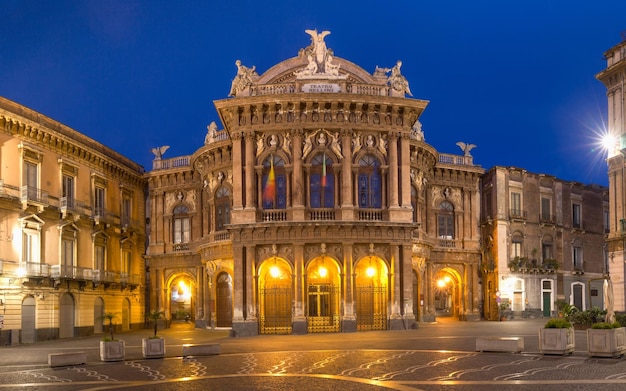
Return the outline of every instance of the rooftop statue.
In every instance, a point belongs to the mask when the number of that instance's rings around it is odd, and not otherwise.
[[[410,96],[412,96],[408,83],[407,79],[401,74],[400,69],[402,65],[402,61],[397,61],[396,65],[391,69],[391,73],[388,79],[388,83],[393,89],[402,93],[406,93]]]
[[[240,60],[236,60],[237,73],[234,79],[233,79],[229,96],[237,96],[238,93],[244,90],[248,87],[253,84],[253,76],[258,76],[254,66],[251,68],[242,65]]]
[[[297,76],[325,75],[334,76],[339,76],[339,64],[333,64],[332,50],[328,49],[324,40],[325,36],[329,35],[331,31],[325,31],[318,33],[316,29],[314,30],[305,30],[305,32],[311,36],[311,45],[303,50],[307,55],[308,65],[304,68],[293,73]]]

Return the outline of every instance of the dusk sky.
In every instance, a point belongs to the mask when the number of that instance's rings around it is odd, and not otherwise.
[[[0,0],[1,15],[0,94],[81,132],[151,170],[154,146],[170,145],[163,158],[190,155],[203,145],[207,125],[215,120],[222,129],[213,101],[227,98],[238,59],[261,74],[279,62],[294,56],[311,42],[304,29],[330,30],[325,43],[335,54],[373,72],[376,66],[391,67],[400,60],[414,98],[430,101],[421,119],[426,141],[441,153],[463,154],[455,144],[459,141],[478,145],[471,152],[475,163],[487,169],[493,166],[514,166],[572,181],[608,185],[606,155],[596,143],[606,124],[606,89],[594,76],[605,68],[604,51],[621,42],[626,28],[626,1],[551,0],[499,1],[268,1],[61,1]]]

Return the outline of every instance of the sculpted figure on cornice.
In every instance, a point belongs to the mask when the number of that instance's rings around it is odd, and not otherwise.
[[[284,132],[283,139],[282,148],[288,156],[291,156],[291,149],[292,145],[291,134],[290,132],[286,132],[285,134]]]
[[[378,147],[383,156],[386,156],[387,154],[387,144],[386,135],[381,133],[379,137]]]
[[[207,133],[205,137],[205,145],[206,145],[215,141],[217,129],[217,126],[214,120],[207,127]]]
[[[256,137],[256,155],[257,157],[264,151],[265,147],[265,143],[264,134],[260,133],[258,133]]]
[[[395,90],[399,92],[409,94],[407,95],[412,96],[408,83],[407,79],[401,74],[400,67],[402,66],[402,62],[398,60],[395,66],[391,69],[391,73],[388,79],[388,84]]]
[[[352,140],[353,153],[355,154],[360,150],[362,146],[361,139],[361,133],[357,131],[357,132],[354,133]]]
[[[341,141],[340,137],[339,132],[335,132],[331,137],[331,143],[330,148],[333,152],[339,159],[343,159],[343,157],[341,147]]]
[[[237,96],[237,94],[252,85],[254,76],[258,76],[254,66],[251,68],[242,65],[240,60],[236,60],[237,72],[235,77],[232,82],[230,91],[229,96]]]
[[[411,174],[411,179],[414,185],[420,190],[421,190],[424,184],[424,175],[422,171],[420,170],[411,169],[410,176]]]
[[[307,66],[304,68],[293,73],[298,77],[317,75],[338,76],[340,64],[333,64],[332,50],[328,49],[324,40],[325,36],[329,35],[331,31],[324,31],[319,33],[316,29],[314,30],[305,30],[305,32],[311,36],[311,45],[304,49],[307,59]]]
[[[425,141],[424,133],[422,129],[422,125],[419,120],[416,120],[411,129],[411,133],[410,134],[412,139],[419,141]]]

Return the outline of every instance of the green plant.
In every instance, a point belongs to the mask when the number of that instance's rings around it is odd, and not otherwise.
[[[157,338],[158,322],[158,320],[164,317],[164,312],[162,311],[154,310],[146,314],[146,318],[152,321],[154,325],[154,334],[153,338]]]
[[[609,323],[605,322],[598,322],[600,323],[596,323],[592,324],[591,328],[594,329],[610,329],[622,327],[620,323],[618,322]]]
[[[110,336],[110,338],[106,338],[106,337],[102,340],[106,341],[114,341],[115,339],[113,333],[113,320],[118,317],[116,313],[109,312],[105,312],[102,317],[103,320],[107,320],[108,321],[108,325]]]
[[[623,327],[626,327],[626,313],[616,313],[615,316],[616,322],[621,323],[619,324]]]
[[[572,325],[567,319],[563,318],[552,318],[548,320],[544,326],[544,328],[570,328],[573,326]]]
[[[564,301],[560,300],[559,300],[555,302],[555,304],[560,314],[561,313],[562,313],[564,318],[571,321],[571,319],[574,315],[576,313],[579,311],[577,307]]]

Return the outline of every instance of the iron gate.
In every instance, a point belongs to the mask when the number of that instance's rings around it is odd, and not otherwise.
[[[383,286],[356,286],[356,307],[357,331],[383,330],[387,330],[387,287]]]
[[[309,333],[340,332],[339,295],[339,291],[338,287],[328,284],[320,284],[318,285],[309,285],[308,289],[307,330]]]
[[[260,334],[290,334],[292,331],[292,291],[291,287],[269,287],[260,289],[260,293],[259,302],[261,306],[259,313],[259,318]]]

